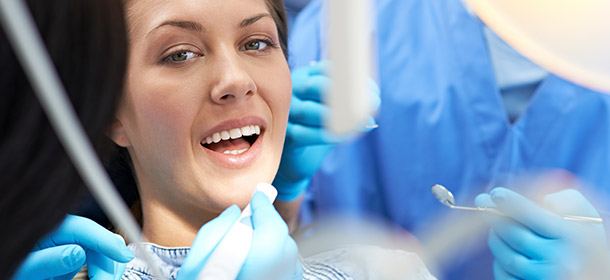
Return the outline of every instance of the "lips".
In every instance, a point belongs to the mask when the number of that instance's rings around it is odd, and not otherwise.
[[[263,136],[265,132],[265,121],[258,117],[248,117],[244,118],[225,121],[209,130],[205,134],[200,143],[205,153],[214,161],[220,165],[229,168],[242,168],[252,163],[260,153]]]

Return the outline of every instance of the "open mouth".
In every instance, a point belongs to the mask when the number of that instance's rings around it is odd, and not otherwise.
[[[205,148],[225,155],[240,155],[247,152],[254,144],[263,132],[259,125],[247,125],[240,128],[234,128],[227,130],[218,131],[206,137],[201,141],[201,145]]]

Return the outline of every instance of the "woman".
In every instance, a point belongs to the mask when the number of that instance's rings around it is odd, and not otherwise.
[[[143,231],[161,260],[175,273],[188,252],[177,247],[190,247],[200,227],[215,218],[231,204],[246,206],[257,182],[272,182],[278,167],[287,123],[291,89],[290,74],[285,54],[286,39],[284,11],[281,1],[214,1],[210,0],[190,1],[152,1],[136,0],[127,2],[127,9],[130,43],[130,56],[125,94],[110,135],[116,144],[128,150],[137,179],[143,214]],[[252,252],[271,251],[289,254],[290,269],[285,275],[300,277],[295,245],[279,215],[275,214],[265,215],[275,224],[267,232],[274,236],[272,243],[257,237],[257,222],[253,221],[255,229]],[[124,278],[149,278],[148,268],[136,259],[128,267]],[[239,277],[253,277],[265,258],[253,257],[251,253]],[[258,200],[265,209],[273,209],[269,202]],[[270,265],[279,259],[269,258]]]
[[[0,276],[9,277],[38,240],[57,226],[85,190],[84,185],[62,147],[47,119],[5,34],[0,28],[0,59],[2,63],[0,78],[0,132],[0,184],[2,191],[0,198],[0,222],[4,229],[0,235],[3,259],[0,263]],[[113,119],[115,108],[123,87],[123,76],[126,66],[126,51],[127,43],[122,1],[118,0],[79,1],[75,0],[56,0],[52,1],[26,1],[66,90],[89,137],[100,149],[106,141],[105,130]],[[62,236],[70,236],[70,244],[64,244],[63,238],[56,238],[51,249],[41,243],[15,278],[20,279],[30,279],[34,276],[47,278],[75,273],[85,261],[85,251],[87,247],[74,244],[82,241],[79,234],[74,235],[72,229],[77,228],[88,235],[91,228],[96,232],[90,235],[109,242],[98,248],[120,254],[121,249],[128,252],[123,241],[109,232],[101,232],[99,226],[84,228],[90,221],[70,218]],[[77,260],[69,270],[44,261],[50,259],[66,260],[65,256],[74,256]],[[87,253],[89,262],[96,253]],[[120,258],[124,263],[131,258]],[[98,260],[106,258],[97,254]]]

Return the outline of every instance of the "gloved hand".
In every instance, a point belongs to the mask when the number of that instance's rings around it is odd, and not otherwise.
[[[599,268],[610,265],[605,231],[602,225],[582,222],[566,221],[556,214],[600,217],[592,205],[577,190],[569,189],[544,196],[543,207],[510,190],[503,188],[496,188],[488,194],[480,194],[476,199],[476,205],[480,207],[495,207],[508,216],[504,217],[497,216],[488,217],[492,227],[489,234],[488,244],[494,257],[494,273],[495,279],[597,279],[608,274],[600,274]]]
[[[289,234],[288,226],[284,221],[271,203],[263,193],[257,191],[251,201],[251,205],[252,215],[251,219],[254,230],[251,248],[243,267],[239,274],[237,279],[243,280],[256,279],[279,279],[283,280],[302,279],[302,267],[299,259],[297,246],[295,242]]]
[[[53,278],[60,279],[72,279],[86,261],[88,268],[89,279],[119,279],[123,273],[126,263],[133,259],[134,255],[126,246],[122,237],[109,231],[91,220],[78,216],[68,215],[60,227],[38,243],[15,274],[14,279],[24,280]]]
[[[241,213],[240,209],[235,204],[226,209],[219,216],[202,226],[197,235],[192,245],[189,253],[177,275],[177,280],[184,280],[197,279],[202,269],[205,265],[209,257],[217,245],[238,219]]]
[[[263,193],[257,191],[251,200],[253,235],[251,247],[244,264],[238,275],[238,279],[301,279],[301,268],[298,258],[298,252],[295,242],[288,234],[288,228],[275,209]],[[240,216],[240,209],[236,206],[231,206],[216,218],[204,225],[199,231],[188,256],[178,272],[177,280],[196,279],[216,246],[221,240]]]
[[[324,128],[324,121],[328,114],[328,109],[326,105],[321,103],[324,95],[330,86],[331,80],[326,74],[327,68],[327,62],[322,62],[293,70],[292,75],[293,90],[285,141],[279,170],[272,184],[278,189],[278,201],[291,201],[300,196],[305,190],[314,174],[319,168],[327,154],[331,151],[335,144],[342,140],[334,138],[327,134]],[[378,107],[380,102],[379,95],[379,90],[376,84],[371,81],[371,94],[373,98],[373,103]],[[370,123],[375,123],[371,117]]]

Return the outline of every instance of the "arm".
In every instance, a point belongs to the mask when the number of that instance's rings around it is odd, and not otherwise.
[[[330,86],[331,80],[326,74],[327,63],[323,62],[294,70],[292,74],[293,88],[291,104],[285,142],[279,169],[273,183],[278,191],[278,196],[275,205],[292,231],[298,226],[298,211],[303,199],[303,195],[315,174],[319,169],[326,157],[335,145],[346,139],[338,139],[327,134],[323,124],[329,109],[323,103],[324,95]],[[379,89],[375,83],[371,82],[370,91],[376,105],[379,106]],[[370,122],[375,123],[371,116]]]

